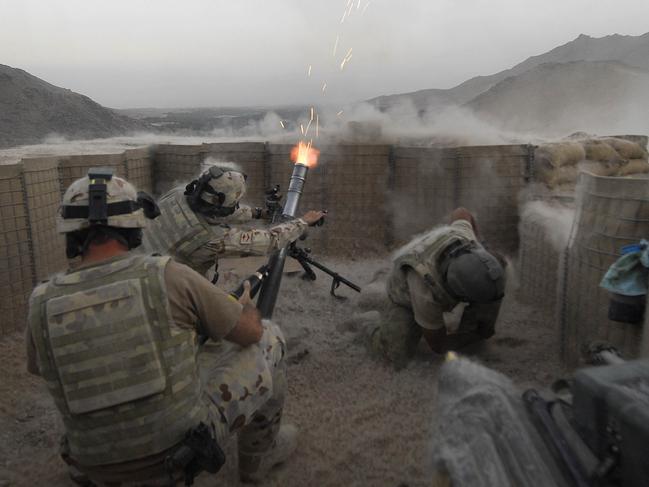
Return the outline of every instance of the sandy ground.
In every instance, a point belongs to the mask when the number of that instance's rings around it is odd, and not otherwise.
[[[350,298],[344,301],[334,300],[328,293],[330,281],[322,274],[315,283],[306,283],[297,275],[285,277],[275,316],[289,340],[289,394],[284,418],[300,427],[299,450],[288,463],[274,470],[264,485],[271,486],[339,485],[404,486],[429,486],[430,482],[427,459],[431,440],[431,424],[435,409],[436,375],[443,358],[429,352],[422,344],[416,357],[407,368],[398,372],[383,364],[371,360],[359,335],[355,314],[373,308],[380,296],[375,277],[377,270],[385,269],[385,260],[341,260],[328,258],[322,260],[369,290],[362,296],[341,287],[340,293]],[[14,335],[0,341],[0,359],[4,376],[0,383],[0,486],[17,485],[74,486],[68,479],[64,466],[57,456],[58,439],[61,433],[61,424],[43,383],[25,373],[22,336]],[[522,387],[545,386],[561,375],[556,334],[552,323],[536,309],[517,303],[510,292],[503,306],[496,336],[473,352],[477,360],[510,376]],[[201,477],[196,485],[237,485],[231,464],[217,478]],[[237,277],[226,272],[224,283]]]

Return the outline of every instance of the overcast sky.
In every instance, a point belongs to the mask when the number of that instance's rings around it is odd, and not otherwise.
[[[583,33],[596,37],[612,34],[641,35],[649,30],[649,0],[368,0],[352,0],[350,15],[341,22],[349,0],[110,0],[0,0],[0,63],[18,67],[59,86],[90,96],[101,104],[113,107],[173,107],[341,103],[380,95],[429,88],[449,88],[475,75],[492,74],[571,40]],[[340,64],[351,47],[351,57],[341,72]],[[334,57],[334,43],[340,38]]]

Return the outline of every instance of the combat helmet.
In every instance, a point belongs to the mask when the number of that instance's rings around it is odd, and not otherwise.
[[[503,298],[505,285],[505,273],[502,265],[499,260],[481,245],[475,242],[469,242],[454,249],[446,258],[442,265],[442,271],[448,291],[460,301],[472,303],[489,303],[497,301]]]
[[[232,168],[213,165],[203,172],[198,179],[194,180],[186,186],[185,194],[192,209],[210,216],[227,216],[235,212],[238,207],[240,201],[246,193],[246,182],[247,176],[241,171]]]
[[[136,191],[135,187],[124,179],[113,175],[112,169],[94,168],[89,170],[88,175],[73,182],[68,188],[64,194],[57,221],[57,231],[63,234],[85,229],[95,225],[102,225],[119,228],[144,228],[146,224],[146,219],[155,217],[151,213],[155,213],[155,204],[152,198],[145,193]]]
[[[73,182],[64,194],[57,218],[57,231],[67,237],[67,253],[70,258],[78,256],[88,244],[89,239],[100,230],[106,233],[113,229],[113,233],[118,239],[124,236],[117,230],[132,230],[138,232],[131,232],[132,237],[125,240],[130,249],[141,243],[141,229],[146,226],[146,219],[156,218],[160,213],[154,199],[144,192],[138,192],[133,185],[124,179],[113,175],[113,170],[109,168],[93,168],[88,171],[88,175]]]

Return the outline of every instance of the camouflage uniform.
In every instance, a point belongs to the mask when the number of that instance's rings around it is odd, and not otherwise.
[[[249,211],[244,208],[234,214],[224,218],[208,218],[191,210],[186,200],[183,189],[176,188],[160,198],[159,203],[161,216],[147,224],[144,234],[142,247],[145,252],[150,253],[168,254],[202,274],[206,273],[220,257],[247,255],[266,255],[285,246],[300,237],[308,227],[304,220],[298,219],[276,225],[269,229],[251,228],[243,228],[235,225],[247,221]]]
[[[253,215],[254,209],[247,205],[240,205],[234,212],[233,214],[219,219],[213,219],[206,217],[205,220],[212,225],[227,224],[240,224],[244,223],[253,225],[260,220],[257,220]]]
[[[459,303],[447,290],[438,267],[438,261],[443,252],[453,243],[475,241],[476,238],[470,223],[465,220],[458,220],[449,225],[439,227],[415,239],[403,247],[396,253],[392,269],[387,282],[387,292],[390,302],[390,306],[379,326],[371,330],[371,345],[374,352],[386,358],[399,368],[404,366],[413,355],[421,338],[423,328],[437,330],[445,327],[444,314],[452,311]],[[473,305],[465,309],[458,331],[465,332],[477,329],[477,309],[481,318],[483,322],[486,309],[492,324],[498,314],[493,312],[494,305]]]
[[[199,354],[195,329],[179,328],[174,322],[166,292],[165,270],[170,258],[128,255],[59,275],[34,289],[30,302],[28,345],[35,345],[39,372],[45,380],[64,421],[69,461],[98,482],[145,482],[149,485],[165,482],[162,467],[165,456],[182,440],[186,431],[202,422],[208,425],[217,441],[223,444],[230,433],[239,433],[241,468],[255,471],[254,460],[271,448],[280,420],[285,388],[284,364],[285,342],[279,327],[265,321],[262,341],[245,349],[225,341],[207,347]],[[201,277],[192,273],[216,298],[229,299]]]

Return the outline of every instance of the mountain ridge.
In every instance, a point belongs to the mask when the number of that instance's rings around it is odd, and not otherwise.
[[[505,130],[521,132],[550,134],[558,136],[578,130],[590,131],[596,133],[614,132],[626,133],[649,129],[645,114],[649,112],[649,69],[625,64],[618,61],[574,61],[565,63],[544,63],[520,74],[506,78],[465,104],[476,116],[488,123],[497,124]]]
[[[59,87],[33,75],[22,69],[0,64],[0,148],[40,142],[44,137],[53,134],[82,139],[106,137],[125,134],[145,128],[145,125],[102,106],[86,96],[65,88]]]
[[[423,99],[427,99],[433,109],[455,104],[463,105],[506,78],[520,74],[541,64],[552,62],[595,61],[623,61],[632,66],[649,68],[649,32],[638,36],[632,36],[616,34],[597,38],[581,34],[575,39],[541,54],[529,57],[511,68],[489,75],[482,75],[471,78],[449,89],[432,88],[419,90],[412,92],[380,96],[366,101],[382,110],[406,101],[412,103],[419,108]]]

